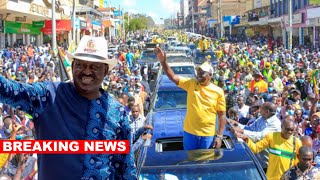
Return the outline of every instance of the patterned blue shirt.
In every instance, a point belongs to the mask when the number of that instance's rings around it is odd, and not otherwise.
[[[22,84],[15,81],[12,81],[0,76],[0,101],[22,110],[33,116],[35,124],[37,139],[48,140],[131,140],[129,120],[126,119],[126,115],[122,106],[113,98],[104,91],[99,99],[89,100],[79,95],[72,83],[57,83],[47,82],[28,84]],[[96,180],[115,179],[119,180],[126,179],[137,179],[133,153],[125,155],[100,154],[87,154],[67,155],[63,154],[51,155],[38,155],[39,179],[48,180]]]

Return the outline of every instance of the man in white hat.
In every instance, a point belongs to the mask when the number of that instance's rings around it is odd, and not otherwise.
[[[102,89],[101,85],[106,74],[115,67],[117,63],[117,59],[108,59],[108,50],[107,41],[101,37],[96,37],[84,36],[81,41],[78,47],[74,53],[67,53],[67,56],[73,60],[72,65],[73,82],[66,83],[64,82],[57,83],[47,82],[28,84],[22,84],[5,78],[0,75],[0,102],[5,103],[22,110],[33,116],[37,135],[37,139],[57,140],[61,139],[70,140],[130,140],[130,128],[129,121],[125,119],[126,115],[123,108],[119,102]],[[38,155],[39,174],[39,179],[50,180],[55,180],[59,179],[64,180],[87,180],[92,179],[96,180],[113,179],[136,179],[136,174],[133,157],[132,153],[127,155],[93,154],[65,155],[60,154],[54,155]]]
[[[188,78],[176,75],[167,63],[166,54],[160,48],[156,48],[155,51],[164,71],[170,80],[177,84],[181,88],[187,91],[187,110],[184,122],[184,133],[183,142],[185,150],[203,149],[216,148],[220,148],[226,121],[226,105],[224,91],[219,87],[210,82],[213,74],[213,67],[207,62],[203,63],[201,66],[197,67],[197,75],[196,79]],[[216,124],[217,116],[218,114],[219,128],[216,133]]]

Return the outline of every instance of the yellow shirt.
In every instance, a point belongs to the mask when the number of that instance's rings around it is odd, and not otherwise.
[[[0,170],[2,168],[7,161],[9,157],[10,154],[4,153],[2,154],[0,154]]]
[[[285,139],[281,137],[281,132],[272,132],[268,134],[263,138],[263,139],[255,144],[249,138],[248,145],[253,152],[254,153],[258,153],[262,151],[263,150],[268,148],[269,152],[269,156],[268,167],[266,175],[268,180],[279,180],[283,173],[298,163],[297,154],[299,149],[302,145],[300,140],[297,137],[295,143],[296,145],[294,159],[293,158],[291,167],[289,167],[290,163],[290,161],[293,151],[293,137],[292,135],[289,139]]]
[[[216,56],[218,59],[222,58],[222,54],[223,52],[221,50],[217,50],[216,52],[215,50]]]
[[[216,115],[218,111],[226,111],[226,104],[225,100],[224,91],[219,87],[211,83],[210,85],[206,86],[201,86],[196,79],[192,79],[188,78],[180,77],[180,80],[178,84],[179,87],[187,91],[187,111],[184,123],[184,131],[194,135],[201,136],[214,136],[216,132]]]

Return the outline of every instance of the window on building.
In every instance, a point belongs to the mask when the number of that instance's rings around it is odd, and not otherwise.
[[[302,8],[306,6],[307,6],[308,2],[308,0],[300,0],[301,2],[301,8]]]
[[[284,13],[282,14],[288,14],[288,0],[285,0],[283,1],[284,5]]]
[[[279,3],[279,16],[281,16],[285,13],[283,12],[284,8],[283,5],[283,1],[281,0]]]
[[[301,2],[300,1],[302,0],[295,0],[295,5],[294,10],[297,10],[301,8]]]

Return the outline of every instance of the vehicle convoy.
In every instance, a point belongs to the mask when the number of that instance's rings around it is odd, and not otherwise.
[[[204,149],[188,151],[183,150],[183,123],[186,112],[186,101],[187,93],[178,87],[173,83],[164,75],[160,75],[159,80],[157,83],[156,90],[152,99],[152,107],[147,117],[147,123],[152,124],[154,128],[152,140],[144,145],[140,150],[137,161],[137,170],[139,179],[144,180],[172,179],[175,180],[210,180],[214,179],[233,180],[255,180],[266,179],[264,172],[254,155],[246,144],[237,140],[237,139],[227,126],[224,133],[224,137],[221,149]]]

